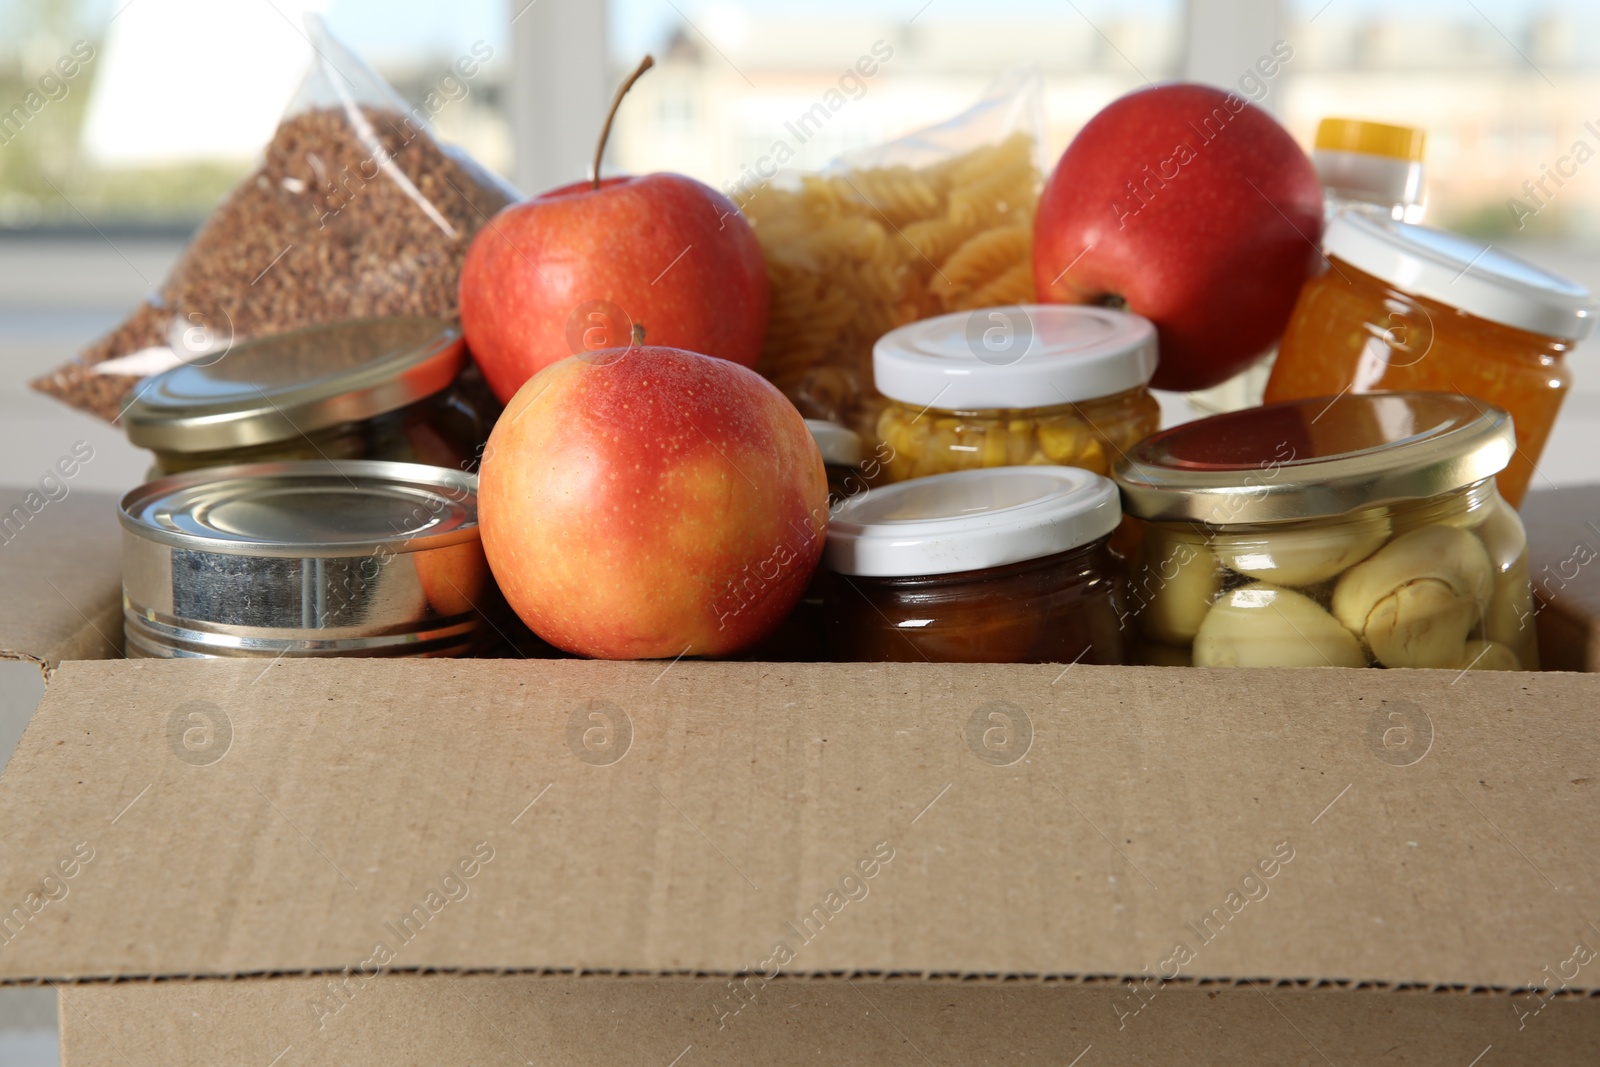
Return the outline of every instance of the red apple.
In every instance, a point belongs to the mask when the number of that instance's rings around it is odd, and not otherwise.
[[[694,353],[654,346],[638,346],[558,361],[528,381],[510,402],[489,439],[480,470],[479,511],[484,550],[505,598],[532,630],[554,646],[594,658],[644,658],[731,654],[754,643],[779,624],[797,603],[820,557],[826,532],[827,488],[823,460],[800,414],[777,389],[750,369]]]
[[[1153,320],[1159,331],[1160,359],[1152,386],[1193,391],[1219,384],[1267,352],[1281,337],[1302,284],[1319,269],[1324,198],[1313,165],[1292,137],[1266,112],[1231,93],[1197,84],[1169,84],[1141,90],[1116,100],[1092,118],[1068,146],[1042,192],[1035,221],[1034,277],[1041,301],[1119,305]]]
[[[502,210],[476,236],[466,254],[460,276],[459,311],[468,346],[502,404],[530,377],[564,357],[618,346],[646,343],[690,350],[754,367],[761,351],[768,317],[768,285],[762,253],[751,227],[728,199],[695,179],[667,173],[599,180],[599,163],[614,114],[629,86],[654,63],[649,56],[617,92],[594,159],[596,179],[565,186]]]

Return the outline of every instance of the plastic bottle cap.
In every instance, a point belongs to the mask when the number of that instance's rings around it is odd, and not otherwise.
[[[1141,316],[1106,308],[1076,305],[1028,305],[985,308],[922,320],[894,329],[875,342],[873,357],[875,383],[881,393],[902,403],[945,410],[980,410],[1042,408],[1105,397],[1147,384],[1156,369],[1157,347],[1155,326]]]
[[[961,471],[875,487],[842,503],[830,523],[825,554],[826,565],[839,574],[864,576],[901,577],[965,572],[1006,565],[1071,550],[1110,534],[1122,519],[1117,489],[1109,479],[1079,468],[1052,466],[1017,466]]]
[[[1316,149],[1380,156],[1410,162],[1420,162],[1424,159],[1425,131],[1421,129],[1348,118],[1325,118],[1319,123],[1315,144]]]
[[[805,422],[819,449],[825,465],[832,466],[855,467],[861,464],[863,453],[863,444],[859,435],[845,427],[831,421],[818,419],[806,419]]]
[[[1578,340],[1590,334],[1599,305],[1585,287],[1485,244],[1456,234],[1346,210],[1335,216],[1324,234],[1325,252],[1406,292],[1434,300],[1486,320],[1551,337]]]

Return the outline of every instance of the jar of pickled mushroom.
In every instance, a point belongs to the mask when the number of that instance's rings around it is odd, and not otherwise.
[[[1140,636],[1137,658],[1146,663],[1206,666],[1308,667],[1313,666],[1538,670],[1526,537],[1517,513],[1498,496],[1495,479],[1516,448],[1512,420],[1505,412],[1452,393],[1384,393],[1286,402],[1207,418],[1158,433],[1133,448],[1114,470],[1126,510],[1138,523],[1141,542],[1132,555],[1125,621]]]
[[[1585,287],[1489,246],[1458,235],[1347,210],[1334,219],[1323,237],[1331,269],[1305,283],[1291,317],[1265,392],[1266,402],[1377,391],[1434,390],[1461,393],[1503,408],[1515,418],[1518,449],[1498,479],[1501,494],[1514,506],[1520,503],[1571,382],[1564,357],[1592,330],[1599,306]]]
[[[1021,466],[951,473],[877,487],[842,502],[832,515],[824,557],[826,634],[832,659],[843,661],[1122,663],[1122,563],[1107,544],[1121,517],[1115,486],[1107,479],[1081,469],[1058,466]]]
[[[874,345],[874,384],[890,400],[877,421],[886,480],[895,481],[963,470],[1032,464],[1076,466],[1107,475],[1111,459],[1159,427],[1160,407],[1147,388],[1158,358],[1154,325],[1140,316],[1107,308],[1073,305],[1031,305],[977,309],[923,320],[892,330]]]

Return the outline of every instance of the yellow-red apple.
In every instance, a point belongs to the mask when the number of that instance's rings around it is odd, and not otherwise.
[[[505,599],[534,632],[559,648],[599,659],[729,655],[753,644],[783,620],[798,601],[821,555],[828,517],[824,463],[802,416],[774,386],[746,367],[711,357],[657,346],[639,346],[568,358],[535,374],[513,397],[490,437],[480,469],[479,508],[484,549]]]

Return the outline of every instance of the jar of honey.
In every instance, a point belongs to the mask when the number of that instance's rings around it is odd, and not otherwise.
[[[924,319],[893,330],[876,342],[873,362],[876,388],[890,400],[876,423],[886,481],[895,481],[963,470],[1020,465],[1070,465],[1106,475],[1111,458],[1158,428],[1161,409],[1147,388],[1158,358],[1154,326],[1141,316],[1106,308],[1072,305],[1033,305],[985,308]]]
[[[829,651],[839,661],[1122,663],[1120,562],[1107,545],[1122,516],[1116,490],[1108,479],[1074,467],[1021,466],[949,473],[878,487],[842,502],[830,524],[824,557]]]
[[[1421,390],[1460,393],[1509,411],[1515,422],[1518,449],[1498,479],[1501,496],[1515,507],[1522,499],[1571,381],[1563,358],[1591,329],[1599,306],[1586,288],[1494,248],[1454,234],[1347,210],[1336,217],[1324,234],[1330,269],[1305,285],[1291,317],[1264,397],[1267,403],[1348,393]]]

